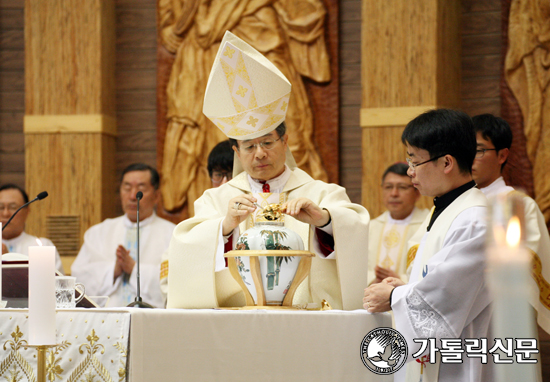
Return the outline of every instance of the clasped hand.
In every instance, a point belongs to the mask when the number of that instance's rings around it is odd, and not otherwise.
[[[114,274],[115,281],[122,273],[131,274],[135,265],[135,260],[130,256],[130,251],[125,248],[121,245],[118,245],[116,252],[116,260]]]
[[[379,283],[373,284],[364,290],[363,307],[371,313],[378,312],[385,312],[391,310],[390,299],[391,293],[394,288],[405,284],[400,278],[388,277]]]

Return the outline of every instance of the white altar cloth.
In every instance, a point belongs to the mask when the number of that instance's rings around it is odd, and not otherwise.
[[[379,376],[368,370],[361,361],[360,348],[361,341],[368,332],[377,327],[391,327],[391,314],[370,314],[363,310],[349,311],[235,310],[161,310],[137,309],[132,311],[130,338],[129,382],[231,381],[252,381],[256,382],[275,381],[347,381],[392,381],[394,376]]]
[[[56,319],[58,348],[48,354],[47,366],[49,381],[160,382],[252,381],[256,382],[273,381],[341,381],[352,382],[391,381],[393,376],[380,376],[372,373],[361,362],[360,343],[368,332],[377,327],[391,327],[391,316],[387,314],[370,314],[364,310],[352,311],[238,310],[178,310],[124,308],[118,309],[76,309],[72,310],[58,310]],[[20,382],[36,382],[36,349],[23,347],[28,339],[28,311],[24,309],[0,309],[0,380],[14,380]]]
[[[78,308],[76,309],[58,310],[56,315],[57,347],[48,350],[46,363],[47,381],[62,381],[66,382],[87,381],[126,381],[126,371],[130,318],[130,311]],[[35,382],[37,378],[36,348],[25,347],[28,343],[28,309],[2,309],[0,313],[0,381]]]

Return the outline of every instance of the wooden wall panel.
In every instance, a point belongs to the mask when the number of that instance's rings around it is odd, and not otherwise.
[[[408,121],[426,110],[436,107],[455,107],[459,106],[460,86],[460,44],[459,35],[460,5],[459,1],[432,0],[419,2],[401,1],[393,2],[390,8],[385,1],[364,0],[362,11],[362,95],[361,124],[363,128],[363,144],[362,153],[363,171],[362,202],[374,218],[385,210],[380,202],[380,178],[386,168],[397,161],[403,161],[406,156],[400,137],[403,129]],[[429,205],[429,200],[425,199],[419,205]]]
[[[24,17],[23,0],[17,1],[8,1],[2,0],[0,4],[0,184],[14,183],[21,187],[25,187],[24,160],[24,147],[20,145],[23,138],[22,130],[24,105]]]
[[[500,116],[500,83],[502,52],[501,23],[501,0],[495,0],[479,1],[475,0],[462,0],[462,27],[461,31],[462,49],[461,61],[462,73],[461,108],[470,115],[489,113]]]
[[[156,71],[157,67],[156,56],[156,0],[116,0],[116,27],[117,31],[116,48],[116,68],[115,73],[118,135],[116,143],[116,179],[112,187],[118,192],[118,183],[121,172],[126,166],[135,162],[143,162],[156,168],[156,83]],[[116,214],[122,214],[118,193],[116,197]]]

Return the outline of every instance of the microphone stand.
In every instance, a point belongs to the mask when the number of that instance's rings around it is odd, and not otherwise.
[[[144,194],[140,191],[136,194],[137,204],[137,217],[136,221],[137,225],[137,252],[136,256],[137,264],[137,295],[134,302],[130,303],[127,307],[148,308],[154,308],[153,306],[143,301],[140,294],[140,235],[139,224],[140,220],[139,215],[139,211],[140,201]]]

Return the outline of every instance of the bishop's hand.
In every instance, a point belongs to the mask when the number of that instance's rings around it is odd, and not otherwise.
[[[228,210],[225,218],[222,225],[222,234],[225,236],[229,235],[233,230],[253,212],[256,208],[253,203],[257,201],[252,195],[244,194],[231,199],[228,204]]]
[[[286,202],[281,207],[281,211],[286,214],[295,218],[300,221],[317,227],[321,227],[327,225],[330,221],[330,214],[327,209],[322,209],[312,201],[306,198],[298,198]]]

